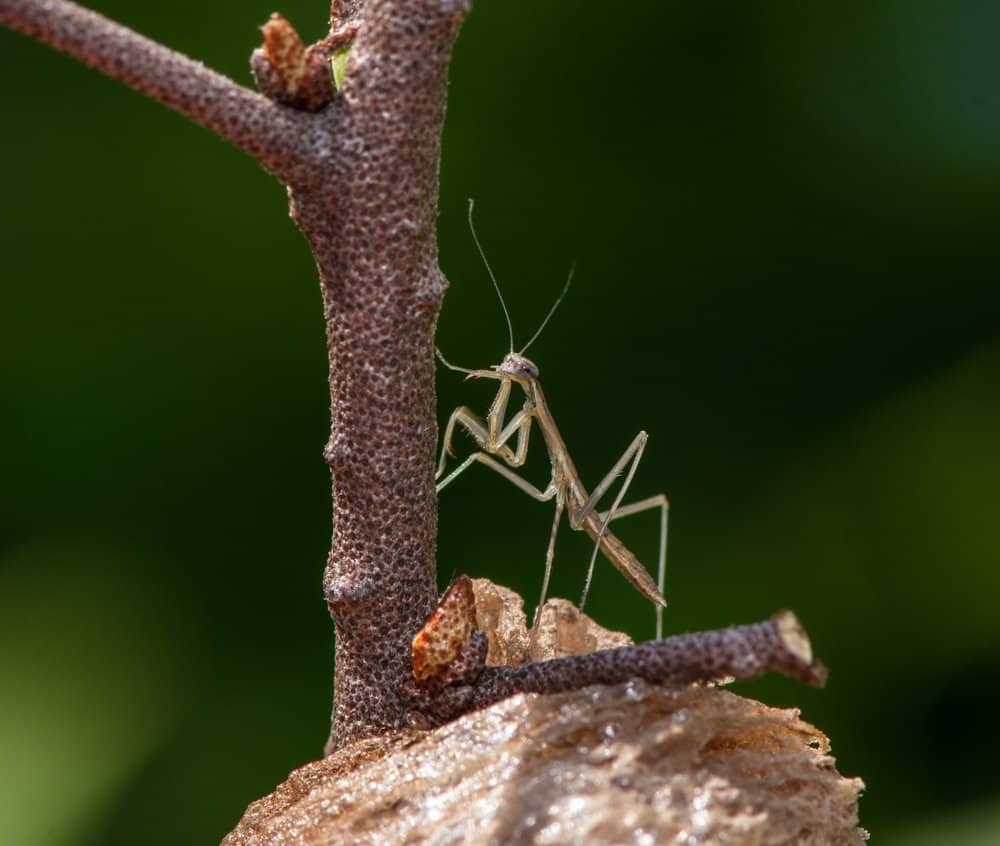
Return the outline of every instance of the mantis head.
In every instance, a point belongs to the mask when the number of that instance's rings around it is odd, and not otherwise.
[[[514,381],[526,388],[531,383],[537,380],[539,373],[537,366],[529,359],[518,353],[512,352],[506,356],[501,364],[492,366],[489,370],[475,370],[467,371],[466,379],[488,378],[503,381]]]
[[[522,384],[536,380],[539,375],[538,367],[530,360],[519,353],[511,352],[506,356],[501,364],[491,368],[502,378],[510,378]]]

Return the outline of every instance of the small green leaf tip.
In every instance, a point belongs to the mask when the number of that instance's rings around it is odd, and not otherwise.
[[[351,47],[349,47],[333,54],[330,59],[336,91],[340,91],[345,74],[347,61]]]

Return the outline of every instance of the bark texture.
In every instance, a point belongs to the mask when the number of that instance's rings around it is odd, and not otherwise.
[[[249,90],[186,57],[66,0],[0,0],[0,22],[59,49],[183,113],[252,155],[288,186],[292,216],[307,238],[319,267],[329,348],[332,433],[324,453],[333,475],[334,535],[323,585],[337,631],[335,689],[330,750],[350,741],[400,728],[412,710],[409,642],[434,608],[437,513],[433,473],[436,438],[433,335],[446,283],[438,267],[436,236],[439,155],[451,47],[469,7],[469,0],[338,0],[332,5],[330,36],[306,48],[289,22],[277,17],[267,24],[263,47],[254,52],[253,67],[266,96]],[[335,92],[328,57],[349,48],[343,87]]]
[[[409,643],[434,607],[437,504],[433,474],[436,441],[433,336],[446,282],[438,266],[436,239],[439,156],[450,48],[468,5],[457,2],[384,0],[368,3],[349,61],[334,146],[311,184],[290,186],[293,214],[311,244],[322,280],[329,352],[332,428],[325,455],[333,475],[334,535],[324,585],[337,632],[332,749],[345,742],[402,725],[410,706],[404,690],[412,678]]]

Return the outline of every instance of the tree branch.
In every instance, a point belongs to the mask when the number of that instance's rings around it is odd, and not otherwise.
[[[296,140],[304,129],[304,115],[288,109],[187,57],[102,16],[65,0],[0,0],[0,23],[42,42],[161,102],[209,129],[260,161],[263,166],[280,177],[288,176],[299,156]]]
[[[332,425],[325,456],[333,474],[334,534],[324,585],[337,630],[333,733],[328,749],[405,724],[412,704],[406,691],[411,684],[410,642],[433,608],[436,596],[437,500],[433,475],[437,436],[433,336],[446,283],[438,265],[436,234],[439,157],[451,47],[469,3],[452,0],[374,0],[363,7],[340,99],[317,116],[318,121],[336,121],[335,149],[312,148],[316,165],[309,185],[290,184],[293,215],[309,240],[320,270],[327,319]]]
[[[423,628],[411,641],[414,707],[433,726],[519,693],[563,693],[598,684],[613,685],[636,679],[676,687],[693,683],[751,679],[774,670],[818,687],[826,684],[826,667],[814,657],[808,635],[792,611],[781,611],[765,622],[677,636],[636,645],[632,644],[600,649],[614,633],[606,632],[565,600],[552,599],[539,610],[537,628],[527,632],[520,597],[483,579],[474,582],[462,574],[452,582]],[[571,649],[557,647],[562,639]],[[529,648],[536,660],[528,660]]]
[[[470,703],[473,708],[484,707],[516,693],[561,693],[593,684],[612,685],[639,678],[649,682],[677,687],[696,682],[719,682],[727,679],[748,680],[770,671],[780,672],[816,686],[825,684],[826,671],[822,664],[814,660],[808,636],[793,613],[784,610],[765,622],[677,636],[655,641],[516,667],[493,667],[484,669],[476,681]]]
[[[0,0],[0,21],[81,60],[182,112],[257,158],[288,185],[292,215],[310,243],[321,275],[330,364],[331,436],[323,454],[333,473],[334,534],[323,585],[337,630],[333,729],[329,748],[404,725],[411,709],[410,641],[434,606],[437,505],[433,475],[436,440],[433,335],[446,282],[438,267],[436,237],[439,156],[451,46],[469,7],[468,0],[334,0],[329,37],[307,48],[287,20],[272,17],[253,65],[266,96],[259,95],[175,52],[66,0]],[[335,93],[327,76],[330,52],[350,48],[342,91]]]

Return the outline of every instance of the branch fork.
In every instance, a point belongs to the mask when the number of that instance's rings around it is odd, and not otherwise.
[[[274,13],[262,29],[264,44],[251,55],[251,65],[256,82],[262,93],[283,104],[308,112],[318,112],[335,97],[338,87],[334,66],[335,56],[346,55],[357,32],[357,26],[345,25],[331,32],[329,36],[306,47],[295,28],[280,14]]]

